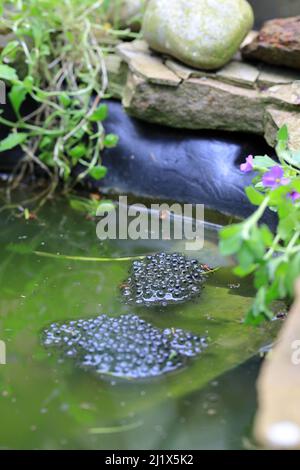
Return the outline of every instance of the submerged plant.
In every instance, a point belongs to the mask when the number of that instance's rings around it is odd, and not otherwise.
[[[278,133],[278,141],[276,150],[279,161],[278,165],[269,156],[249,156],[241,168],[242,172],[256,171],[252,186],[246,187],[246,193],[251,203],[258,207],[250,217],[242,222],[224,228],[221,233],[220,249],[223,255],[236,255],[238,264],[234,271],[238,276],[246,276],[253,273],[257,294],[251,309],[248,313],[246,321],[253,324],[259,324],[264,318],[273,319],[273,313],[270,306],[274,300],[291,300],[294,295],[294,286],[296,278],[300,276],[300,152],[291,151],[288,146],[288,128],[284,125]],[[277,213],[278,223],[274,234],[266,225],[260,222],[267,209]]]
[[[20,145],[25,156],[15,169],[10,181],[12,187],[17,187],[24,176],[38,167],[42,173],[48,176],[50,183],[40,201],[52,195],[59,183],[63,182],[65,193],[87,176],[97,180],[103,178],[107,171],[101,162],[101,152],[106,147],[113,147],[118,143],[118,136],[104,133],[103,122],[108,116],[108,108],[101,100],[106,97],[108,81],[104,55],[117,41],[118,35],[106,21],[107,2],[91,0],[8,0],[1,3],[1,30],[9,33],[10,40],[6,44],[0,55],[0,79],[5,81],[9,89],[8,98],[15,116],[9,120],[0,115],[0,124],[9,127],[9,135],[0,142],[0,153]],[[26,109],[25,101],[30,102],[30,111]]]

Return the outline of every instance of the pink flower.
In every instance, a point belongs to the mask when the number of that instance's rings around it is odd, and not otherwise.
[[[291,202],[294,202],[298,200],[299,198],[300,200],[300,193],[296,191],[291,191],[293,192],[288,193],[287,197],[293,201]]]
[[[263,184],[265,187],[269,187],[273,189],[276,189],[277,187],[286,185],[290,183],[290,179],[284,177],[284,171],[282,167],[278,165],[276,165],[269,170],[271,171],[266,172],[263,176],[262,180]]]
[[[247,173],[253,171],[254,167],[253,166],[253,155],[249,155],[246,159],[246,162],[240,165],[240,170],[245,173]]]

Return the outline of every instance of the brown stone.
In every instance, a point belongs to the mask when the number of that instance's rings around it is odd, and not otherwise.
[[[245,45],[242,49],[243,57],[249,59],[257,59],[269,64],[285,66],[297,69],[300,69],[300,16],[283,19],[277,19],[266,22],[261,30],[256,37],[254,37],[253,41]]]

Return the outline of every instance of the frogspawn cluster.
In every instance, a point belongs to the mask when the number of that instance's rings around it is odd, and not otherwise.
[[[160,253],[159,254],[151,255],[142,260],[133,262],[130,272],[130,277],[121,285],[121,290],[126,303],[147,306],[164,306],[172,305],[190,300],[200,294],[209,268],[205,265],[200,264],[196,259],[189,259],[182,255],[177,253],[170,254]]]
[[[107,375],[130,379],[148,378],[161,375],[167,372],[173,371],[185,365],[188,359],[197,355],[206,347],[205,339],[179,329],[160,329],[132,314],[122,315],[118,317],[110,317],[104,314],[93,318],[76,320],[60,323],[52,323],[43,333],[43,344],[48,347],[55,346],[61,349],[64,356],[75,358],[79,366],[101,375]]]

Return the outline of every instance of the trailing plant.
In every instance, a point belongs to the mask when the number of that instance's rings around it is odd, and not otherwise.
[[[8,87],[8,97],[15,116],[10,120],[0,115],[0,123],[10,129],[9,134],[0,143],[0,153],[20,145],[25,156],[16,167],[10,180],[10,187],[17,187],[24,176],[37,167],[49,177],[49,184],[39,197],[39,206],[51,195],[62,181],[64,192],[68,192],[86,176],[99,180],[105,176],[107,169],[101,164],[101,153],[105,147],[115,147],[119,138],[114,134],[105,134],[103,124],[108,114],[108,107],[101,100],[107,96],[108,80],[104,57],[106,52],[111,50],[125,31],[115,31],[106,20],[108,1],[82,0],[11,0],[1,2],[0,21],[1,30],[10,33],[11,37],[0,54],[0,79],[5,81]],[[30,100],[30,111],[26,110],[25,100]]]
[[[245,163],[241,165],[241,172],[254,172],[253,184],[245,189],[249,202],[258,207],[251,216],[242,222],[224,228],[221,233],[220,248],[223,255],[236,255],[237,265],[234,270],[237,275],[242,276],[253,274],[255,287],[257,292],[253,305],[246,318],[246,322],[253,324],[258,324],[264,319],[273,319],[273,313],[271,307],[272,302],[280,299],[290,301],[294,295],[294,285],[296,278],[300,276],[300,151],[296,152],[289,149],[288,142],[288,131],[287,126],[283,126],[278,133],[278,140],[276,150],[279,162],[277,163],[268,156],[248,156]],[[277,214],[278,222],[275,234],[261,220],[266,211],[272,211]]]

